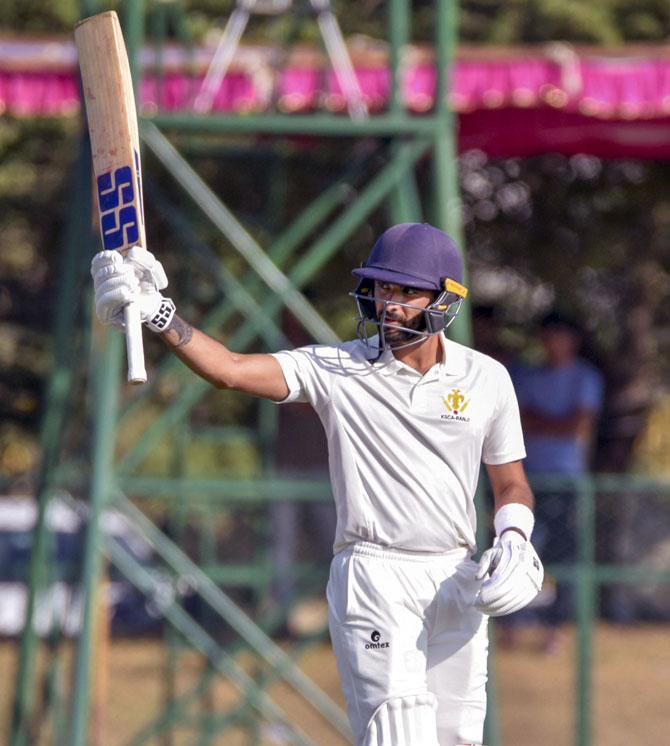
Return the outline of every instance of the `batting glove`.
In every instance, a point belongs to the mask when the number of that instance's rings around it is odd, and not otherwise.
[[[91,265],[91,273],[94,284],[96,315],[103,324],[124,329],[124,307],[131,302],[139,307],[142,322],[152,331],[160,332],[165,330],[174,316],[175,306],[171,299],[165,297],[159,292],[168,286],[168,281],[162,265],[153,254],[140,246],[131,248],[125,258],[117,251],[101,251],[94,256]]]
[[[477,609],[487,615],[496,617],[512,613],[523,608],[535,598],[541,589],[544,576],[543,566],[532,544],[516,531],[510,530],[504,532],[501,537],[496,537],[493,547],[484,552],[480,560],[475,579],[483,582],[476,596],[474,604]]]

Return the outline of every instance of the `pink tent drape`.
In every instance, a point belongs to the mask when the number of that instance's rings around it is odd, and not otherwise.
[[[524,156],[550,151],[566,153],[587,152],[604,157],[670,158],[670,51],[643,47],[623,55],[583,53],[562,44],[539,49],[499,51],[467,49],[456,59],[448,102],[459,118],[459,147],[463,150],[478,148],[494,156]],[[346,114],[346,103],[333,71],[310,55],[288,60],[278,71],[267,64],[267,54],[241,49],[241,55],[224,79],[213,102],[213,112],[225,114],[266,111],[273,108],[289,114],[324,110]],[[0,113],[16,116],[70,116],[79,110],[75,51],[69,42],[30,42],[0,39]],[[152,54],[145,50],[140,98],[144,113],[189,111],[203,75],[202,63],[195,75],[188,75],[183,53],[173,50],[167,56],[166,72],[159,78],[152,74]],[[402,77],[403,100],[407,110],[420,117],[434,107],[436,73],[428,52],[408,54]],[[355,57],[357,78],[371,113],[383,112],[388,103],[391,77],[382,54]]]

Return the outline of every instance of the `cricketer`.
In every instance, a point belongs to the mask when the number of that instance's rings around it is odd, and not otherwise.
[[[159,260],[139,245],[124,257],[114,250],[97,253],[92,263],[97,315],[104,324],[123,327],[124,306],[132,302],[140,308],[142,320],[184,363],[217,388],[242,391],[280,403],[307,402],[316,410],[327,435],[330,477],[338,517],[327,593],[331,637],[356,746],[464,746],[482,743],[486,705],[487,653],[487,618],[520,610],[538,594],[543,580],[543,567],[531,543],[534,499],[522,466],[525,452],[517,400],[506,368],[490,357],[450,340],[445,334],[467,295],[460,252],[449,235],[427,224],[408,223],[392,226],[379,237],[362,267],[352,270],[358,283],[352,294],[358,311],[357,339],[334,345],[310,345],[273,354],[237,354],[176,315],[174,302],[160,293],[168,283]],[[474,498],[482,461],[494,495],[494,544],[474,562],[476,523]]]

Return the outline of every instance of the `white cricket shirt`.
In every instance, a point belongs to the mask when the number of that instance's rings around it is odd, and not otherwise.
[[[330,475],[337,514],[334,552],[360,540],[415,552],[445,552],[464,545],[475,551],[476,514],[473,500],[481,462],[498,465],[526,457],[516,396],[507,370],[498,361],[441,336],[444,358],[423,375],[396,359],[389,349],[375,362],[374,353],[359,339],[332,346],[313,345],[276,353],[290,392],[284,402],[309,402],[319,415],[327,434]]]

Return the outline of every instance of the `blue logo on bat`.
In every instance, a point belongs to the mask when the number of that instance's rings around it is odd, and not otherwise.
[[[109,250],[138,243],[140,239],[140,225],[136,209],[133,203],[135,191],[134,175],[130,166],[124,166],[113,171],[100,175],[97,180],[103,248]]]

